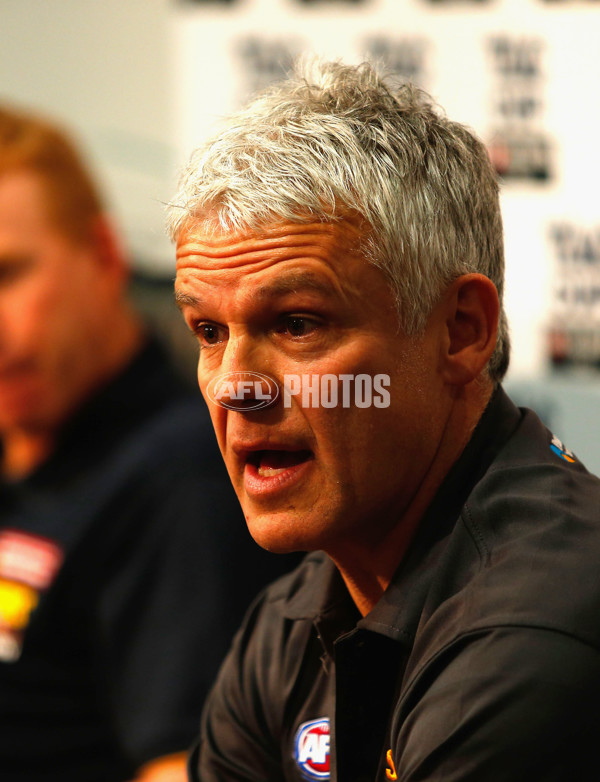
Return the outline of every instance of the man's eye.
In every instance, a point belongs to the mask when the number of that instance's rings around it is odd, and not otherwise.
[[[202,346],[215,345],[222,341],[224,337],[223,329],[215,324],[205,323],[200,323],[195,330]]]
[[[300,316],[285,316],[282,320],[279,331],[282,333],[286,333],[293,337],[301,337],[306,336],[313,332],[317,326],[317,323],[312,319]]]

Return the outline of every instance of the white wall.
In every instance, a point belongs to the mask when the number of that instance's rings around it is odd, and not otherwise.
[[[164,236],[161,200],[166,200],[172,191],[174,160],[172,143],[174,116],[171,100],[172,71],[168,26],[172,5],[171,0],[0,0],[0,98],[42,110],[58,119],[74,131],[88,153],[107,194],[110,204],[124,231],[130,249],[136,256],[164,266],[170,261],[171,249]]]
[[[265,81],[296,53],[309,51],[360,62],[374,37],[385,40],[392,63],[416,72],[417,79],[454,118],[471,126],[488,142],[499,124],[520,130],[528,137],[538,132],[550,145],[551,178],[545,182],[529,180],[506,181],[502,189],[507,255],[506,305],[514,337],[512,375],[536,375],[546,367],[546,333],[552,304],[554,247],[548,239],[552,223],[567,220],[580,230],[593,230],[600,222],[595,192],[600,166],[600,145],[596,139],[600,125],[600,58],[597,54],[600,37],[600,3],[582,0],[492,0],[480,3],[415,0],[374,0],[360,4],[316,2],[306,5],[290,0],[243,0],[233,5],[182,3],[176,6],[173,25],[177,74],[176,99],[178,157],[183,160],[202,139],[219,116],[238,106],[252,85]],[[491,39],[507,37],[515,48],[525,51],[524,71],[502,76],[492,54]],[[525,120],[502,118],[497,107],[500,95],[505,91],[537,101],[533,115]],[[532,50],[538,74],[527,76],[527,50]],[[244,55],[254,40],[254,56]]]
[[[163,234],[163,203],[172,195],[176,170],[205,136],[216,117],[238,106],[251,89],[280,73],[292,55],[308,50],[355,60],[363,59],[373,38],[387,46],[388,62],[414,74],[454,119],[468,123],[489,142],[502,119],[498,110],[499,96],[507,89],[531,95],[537,102],[532,118],[510,121],[530,136],[538,132],[550,143],[552,177],[546,182],[507,180],[502,189],[507,255],[507,307],[514,337],[512,375],[538,375],[546,365],[546,328],[550,315],[558,249],[550,238],[553,225],[566,223],[578,236],[600,236],[600,217],[595,190],[600,168],[600,103],[597,86],[600,82],[600,3],[596,0],[493,0],[473,3],[468,0],[372,0],[354,4],[323,0],[304,5],[297,0],[239,0],[230,4],[176,0],[0,0],[0,96],[48,110],[75,130],[91,154],[135,257],[161,271],[172,269],[172,251]],[[531,78],[515,73],[503,79],[491,53],[490,40],[499,37],[537,49],[538,73]]]

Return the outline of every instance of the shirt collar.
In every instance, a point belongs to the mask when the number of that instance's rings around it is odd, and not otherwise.
[[[316,552],[307,556],[303,563],[304,576],[297,590],[292,589],[292,594],[285,603],[284,612],[287,619],[315,619],[317,616],[334,612],[349,596],[337,567],[324,552]]]
[[[520,412],[499,386],[492,396],[464,451],[448,473],[423,518],[414,539],[387,589],[371,612],[359,622],[360,626],[386,635],[396,640],[412,644],[430,586],[440,558],[461,511],[475,485],[483,476],[502,447],[517,427],[522,417]]]

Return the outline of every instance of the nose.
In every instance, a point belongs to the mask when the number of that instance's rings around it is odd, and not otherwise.
[[[268,365],[268,358],[265,354],[265,347],[261,345],[248,334],[235,336],[231,334],[220,363],[219,372],[212,377],[207,387],[207,393],[211,401],[227,409],[242,412],[257,410],[273,405],[281,393],[276,380],[265,370]]]
[[[279,395],[279,388],[274,379],[262,373],[248,372],[231,372],[220,374],[211,380],[207,388],[209,398],[215,403],[227,409],[242,412],[247,412],[268,407],[275,403]]]
[[[220,363],[220,371],[223,373],[231,373],[257,370],[257,365],[260,360],[260,351],[258,339],[254,339],[246,330],[236,333],[235,329],[231,329],[229,335]]]

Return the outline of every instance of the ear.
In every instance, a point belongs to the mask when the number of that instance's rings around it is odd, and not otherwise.
[[[442,371],[445,381],[452,385],[464,386],[479,376],[487,364],[496,346],[498,323],[500,309],[497,289],[490,279],[484,275],[472,273],[461,276],[450,285],[443,299],[442,306],[445,319],[445,336],[442,359]]]
[[[116,231],[106,215],[98,215],[93,220],[91,227],[91,243],[94,257],[100,268],[103,275],[115,285],[119,292],[125,287],[129,274],[129,270],[124,251],[118,239]]]

